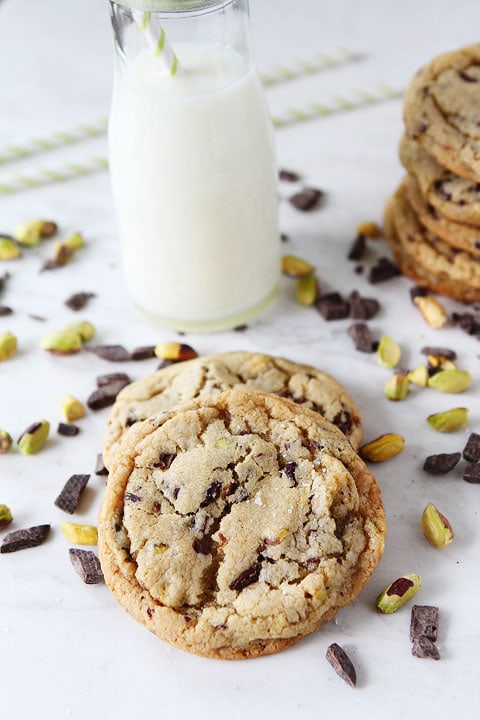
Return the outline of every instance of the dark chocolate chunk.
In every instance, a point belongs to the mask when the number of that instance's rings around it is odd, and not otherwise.
[[[423,468],[424,471],[435,475],[442,475],[451,471],[458,463],[461,457],[461,452],[456,452],[454,453],[444,453],[428,456],[425,460]]]
[[[46,539],[50,530],[50,524],[45,524],[15,531],[7,533],[2,539],[0,545],[0,553],[5,553],[14,552],[23,549],[34,547],[42,544]]]
[[[297,485],[296,474],[297,463],[293,461],[288,463],[283,467],[283,471],[292,484],[292,486]]]
[[[352,428],[353,423],[351,413],[345,408],[344,408],[336,414],[332,421],[344,434],[347,434]]]
[[[40,322],[45,322],[46,320],[47,319],[43,316],[38,315],[34,314],[30,314],[27,316],[34,320]]]
[[[443,347],[431,346],[426,346],[421,349],[422,354],[429,355],[438,356],[446,359],[454,361],[457,357],[456,352],[448,348]]]
[[[168,470],[173,462],[176,456],[174,453],[161,453],[159,457],[159,461],[153,465],[154,467],[158,467],[162,470]]]
[[[109,385],[113,382],[117,382],[123,381],[126,385],[132,382],[130,377],[127,374],[118,372],[120,373],[111,373],[98,376],[96,380],[97,387],[101,387]]]
[[[462,313],[457,313],[453,312],[452,317],[453,323],[459,327],[468,334],[473,335],[478,335],[480,332],[480,316],[468,312]]]
[[[137,361],[148,359],[155,357],[155,345],[145,346],[138,347],[133,350],[131,354],[131,359]]]
[[[93,410],[98,410],[112,405],[115,401],[118,394],[128,383],[122,380],[111,382],[98,388],[88,397],[87,402],[88,407]]]
[[[440,655],[438,649],[433,641],[426,637],[422,636],[417,638],[413,641],[412,650],[412,655],[419,658],[424,659],[429,659],[440,660]]]
[[[205,507],[212,502],[217,499],[220,495],[222,487],[222,483],[219,481],[213,481],[207,489],[204,500],[201,502],[200,507]]]
[[[349,314],[349,303],[337,292],[333,292],[322,296],[316,301],[315,305],[317,309],[324,318],[325,320],[329,321],[347,318]]]
[[[456,71],[458,72],[458,76],[464,81],[468,83],[474,83],[478,82],[477,78],[468,74],[466,71]]]
[[[104,578],[99,559],[98,558],[93,551],[74,548],[69,548],[69,555],[72,565],[85,584],[96,584],[104,582]]]
[[[281,181],[290,182],[297,182],[300,180],[300,176],[295,172],[288,170],[284,169],[280,169],[279,172],[279,178]]]
[[[70,477],[65,484],[62,490],[54,502],[55,505],[69,514],[73,514],[77,507],[81,494],[88,482],[90,475],[86,474],[75,474]]]
[[[410,291],[410,295],[412,302],[413,302],[415,298],[420,296],[424,297],[428,295],[429,293],[428,289],[415,285],[415,286],[411,287],[409,293]]]
[[[195,538],[193,541],[192,546],[196,553],[206,555],[210,553],[211,546],[209,538]]]
[[[139,502],[142,498],[138,495],[134,493],[128,492],[126,493],[125,494],[124,499],[133,503]]]
[[[288,242],[290,238],[289,237],[287,234],[283,233],[281,233],[280,238],[281,242]]]
[[[10,276],[8,272],[4,272],[0,277],[0,292],[4,290],[5,287]],[[4,237],[8,237],[3,235],[2,235]]]
[[[97,476],[105,476],[109,474],[109,472],[103,461],[103,456],[101,453],[97,454],[96,462],[94,471]]]
[[[332,643],[327,649],[326,658],[338,675],[348,684],[352,687],[356,687],[356,673],[354,665],[342,647],[336,643]]]
[[[121,345],[98,345],[87,349],[104,359],[111,362],[120,362],[129,361],[131,358],[131,354]]]
[[[57,427],[57,433],[63,436],[71,437],[76,436],[80,432],[80,428],[74,424],[68,423],[60,422]]]
[[[249,324],[242,324],[233,328],[234,331],[237,332],[243,332],[247,330],[249,326],[247,325]]]
[[[436,641],[438,632],[438,622],[439,610],[437,606],[422,605],[413,605],[411,611],[410,638],[412,642],[416,639],[421,637],[425,637],[432,641]]]
[[[65,305],[67,305],[70,309],[74,311],[78,311],[82,309],[87,305],[88,301],[96,296],[95,293],[89,292],[80,292],[73,294],[65,301]]]
[[[157,366],[157,370],[160,370],[170,366],[174,364],[179,361],[173,360],[163,359],[159,365]]]
[[[261,567],[261,563],[262,562],[258,561],[241,573],[230,583],[229,588],[235,591],[240,591],[252,584],[258,581],[260,575]]]
[[[480,435],[476,433],[471,433],[463,450],[463,458],[469,462],[475,463],[480,461]]]
[[[352,291],[349,297],[349,301],[350,309],[349,314],[350,318],[360,320],[368,320],[373,318],[380,311],[380,303],[374,298],[363,297],[356,291]]]
[[[324,195],[323,191],[315,188],[306,187],[289,198],[289,202],[297,209],[303,211],[308,211],[314,208]]]
[[[389,280],[401,274],[399,267],[392,261],[385,257],[381,257],[373,267],[369,271],[368,279],[371,284],[377,284],[384,281]]]
[[[7,316],[12,314],[13,312],[12,308],[5,306],[1,305],[3,306],[0,306],[0,316]]]
[[[369,327],[364,323],[357,323],[352,325],[348,328],[348,332],[354,343],[357,350],[361,352],[369,353],[373,352],[373,345]]]
[[[463,479],[470,483],[476,484],[480,483],[480,462],[472,464],[464,470]]]
[[[367,245],[366,239],[365,235],[360,233],[356,237],[352,244],[347,256],[349,260],[360,260],[364,257]]]

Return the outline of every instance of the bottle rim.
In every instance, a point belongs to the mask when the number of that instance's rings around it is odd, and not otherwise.
[[[224,8],[232,4],[235,0],[109,0],[114,4],[130,8],[135,10],[149,12],[157,12],[166,14],[177,15],[185,13],[189,13],[193,14],[207,12]]]

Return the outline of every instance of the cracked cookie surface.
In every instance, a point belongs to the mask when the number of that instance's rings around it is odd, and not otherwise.
[[[137,424],[124,439],[113,463],[99,517],[99,551],[106,582],[123,607],[157,636],[183,649],[205,656],[229,659],[253,657],[279,651],[319,628],[358,595],[378,564],[384,548],[385,518],[379,489],[376,480],[342,433],[315,412],[269,393],[232,390],[202,398]]]
[[[480,116],[480,44],[476,44],[438,56],[417,72],[406,91],[404,99],[404,118],[407,134],[433,155],[440,164],[460,176],[477,182],[480,181],[480,128],[477,121]]]
[[[262,354],[237,351],[201,357],[173,365],[151,374],[129,385],[119,394],[113,407],[104,433],[103,454],[106,465],[110,466],[122,436],[136,423],[160,411],[167,410],[182,402],[234,388],[265,391],[291,399],[316,411],[341,429],[355,448],[359,447],[363,434],[363,425],[359,410],[343,386],[329,375],[315,368],[286,359]]]

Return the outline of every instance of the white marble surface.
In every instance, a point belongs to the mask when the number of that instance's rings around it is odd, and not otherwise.
[[[383,398],[383,385],[389,374],[372,356],[357,353],[346,333],[347,321],[326,323],[317,312],[296,305],[291,282],[285,280],[277,304],[245,332],[185,337],[201,354],[237,348],[272,353],[315,364],[332,373],[349,388],[364,413],[366,440],[390,430],[406,436],[406,450],[395,459],[374,468],[383,491],[389,528],[385,555],[373,578],[357,600],[323,630],[280,655],[254,661],[226,662],[201,659],[168,647],[126,616],[104,586],[85,586],[71,568],[60,524],[66,517],[52,502],[71,473],[93,472],[107,411],[87,414],[77,438],[62,438],[53,432],[43,452],[27,458],[16,451],[0,458],[0,501],[11,506],[15,519],[11,529],[50,522],[52,534],[44,546],[0,557],[0,681],[4,717],[21,718],[233,718],[311,718],[320,716],[376,718],[474,719],[479,713],[479,487],[463,482],[460,469],[438,479],[421,472],[425,455],[462,449],[470,431],[480,432],[478,341],[451,327],[436,332],[426,325],[408,299],[410,282],[403,278],[373,287],[344,259],[358,221],[381,218],[383,205],[402,175],[396,148],[402,129],[400,100],[277,130],[279,165],[301,172],[305,182],[328,192],[324,209],[303,215],[281,201],[281,229],[291,237],[288,249],[315,263],[323,290],[358,291],[380,299],[383,311],[369,324],[376,338],[390,333],[404,349],[402,364],[412,367],[421,361],[420,348],[427,343],[455,347],[461,366],[473,374],[473,386],[459,398],[429,390],[415,391],[401,404]],[[0,198],[0,230],[7,232],[27,217],[52,216],[65,232],[80,229],[88,245],[66,269],[39,274],[40,260],[51,252],[47,243],[7,267],[12,276],[0,301],[13,307],[14,315],[0,319],[0,332],[9,329],[19,337],[19,355],[0,365],[0,425],[17,437],[34,419],[49,418],[54,429],[60,419],[59,398],[64,393],[87,399],[98,374],[122,369],[136,378],[155,368],[156,361],[114,366],[88,353],[62,358],[49,356],[38,348],[40,337],[77,317],[62,304],[70,292],[84,290],[98,293],[83,315],[96,325],[98,343],[121,343],[129,348],[175,338],[173,334],[146,321],[128,303],[122,278],[107,172]],[[478,40],[480,5],[473,0],[296,0],[251,0],[259,64],[266,69],[279,62],[346,47],[364,54],[363,60],[267,90],[272,113],[278,114],[286,107],[386,84],[402,88],[419,65],[439,52]],[[106,2],[95,0],[3,0],[0,4],[0,147],[107,114],[111,85],[111,43]],[[414,659],[410,653],[408,607],[389,617],[375,612],[375,596],[388,583],[405,572],[418,572],[423,579],[417,602],[440,606],[439,662]],[[0,167],[0,182],[15,173],[106,152],[102,138]],[[433,549],[420,534],[419,519],[426,502],[434,502],[448,516],[457,533],[454,542],[444,550]],[[451,435],[436,435],[424,421],[428,414],[457,405],[467,406],[472,414],[468,428]],[[358,667],[358,689],[353,691],[336,676],[324,658],[326,648],[334,640],[344,646]],[[74,520],[94,524],[105,482],[93,475]],[[387,249],[375,245],[367,264]],[[29,317],[32,313],[46,317],[44,323]],[[448,311],[461,307],[447,300]],[[292,189],[282,184],[283,197]]]

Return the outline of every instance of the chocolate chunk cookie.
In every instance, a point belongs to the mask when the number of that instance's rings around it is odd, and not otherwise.
[[[125,610],[160,638],[187,651],[214,658],[235,659],[259,656],[280,651],[318,629],[357,596],[373,572],[384,550],[385,518],[377,481],[340,431],[315,412],[269,393],[232,390],[200,398],[168,412],[161,412],[130,429],[113,461],[99,520],[99,552],[106,583]]]
[[[438,56],[417,72],[407,89],[404,100],[404,118],[407,135],[416,141],[443,166],[460,176],[475,182],[480,182],[480,126],[478,122],[480,115],[480,43]]]
[[[162,410],[168,410],[179,403],[198,397],[234,388],[265,391],[286,397],[315,410],[342,430],[356,449],[359,445],[363,435],[363,427],[360,412],[344,387],[329,375],[313,367],[266,355],[246,352],[231,352],[203,357],[176,364],[158,371],[127,386],[118,396],[105,429],[103,450],[105,463],[109,467],[122,436],[131,426]]]

